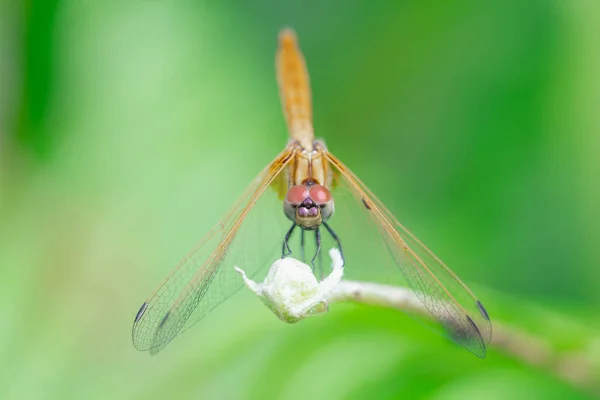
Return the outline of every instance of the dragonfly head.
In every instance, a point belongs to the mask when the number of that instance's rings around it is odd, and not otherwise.
[[[290,187],[284,201],[284,212],[289,219],[296,222],[301,228],[309,230],[314,230],[324,221],[330,218],[334,210],[334,202],[330,191],[325,187],[309,180],[303,184]]]

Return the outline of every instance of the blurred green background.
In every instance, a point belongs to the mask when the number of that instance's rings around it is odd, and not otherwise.
[[[262,399],[426,398],[431,399],[555,399],[600,397],[600,290],[600,192],[597,175],[600,170],[600,82],[600,3],[592,1],[464,2],[443,3],[408,1],[367,2],[175,1],[0,1],[0,399],[135,399],[139,398]],[[130,340],[131,323],[141,302],[185,252],[213,225],[259,170],[281,150],[287,139],[275,81],[274,58],[278,30],[286,25],[297,30],[312,78],[316,134],[377,193],[395,215],[476,290],[495,321],[535,335],[569,363],[535,366],[494,347],[483,361],[394,311],[355,305],[335,305],[329,314],[289,325],[280,322],[254,297],[242,290],[156,357],[135,351]]]

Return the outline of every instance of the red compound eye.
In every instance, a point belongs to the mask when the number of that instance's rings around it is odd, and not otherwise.
[[[331,193],[327,188],[321,185],[312,185],[308,191],[311,198],[317,205],[321,205],[329,203],[332,199]]]
[[[286,197],[286,201],[292,204],[297,205],[301,204],[309,195],[309,191],[307,189],[304,185],[298,185],[290,188],[287,193]]]

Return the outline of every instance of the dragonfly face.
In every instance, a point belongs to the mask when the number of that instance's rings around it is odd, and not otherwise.
[[[323,222],[328,220],[333,215],[334,207],[334,202],[331,193],[326,187],[319,184],[311,179],[307,179],[303,185],[295,185],[290,188],[284,200],[284,212],[288,219],[294,222],[303,229],[308,230],[316,230]]]

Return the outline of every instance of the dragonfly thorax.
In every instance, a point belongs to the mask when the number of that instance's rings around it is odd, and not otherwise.
[[[334,208],[334,203],[330,191],[324,186],[309,181],[304,184],[290,187],[284,201],[284,214],[302,228],[308,230],[312,230],[316,229],[333,214]]]

